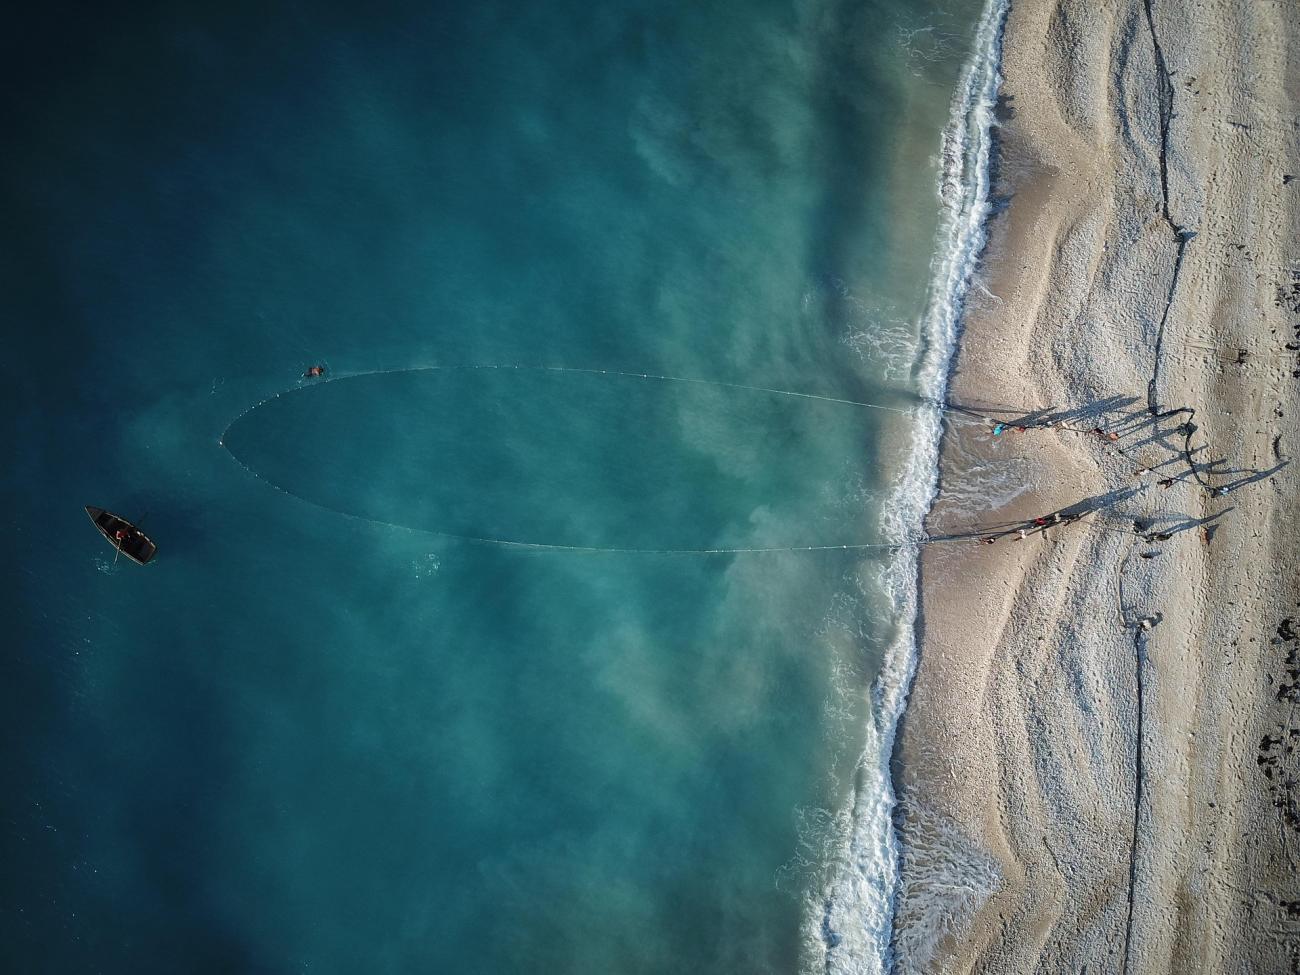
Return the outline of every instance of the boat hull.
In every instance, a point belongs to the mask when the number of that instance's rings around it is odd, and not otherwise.
[[[105,539],[116,550],[131,561],[141,565],[146,564],[153,559],[157,551],[155,543],[128,521],[113,513],[101,508],[86,506],[85,511]],[[120,539],[116,536],[119,531],[126,534]]]

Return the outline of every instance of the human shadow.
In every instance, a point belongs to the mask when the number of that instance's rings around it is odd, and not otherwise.
[[[1172,465],[1180,465],[1183,461],[1182,456],[1171,456],[1151,464],[1143,464],[1138,468],[1136,473],[1144,474],[1147,473],[1157,473]],[[1130,456],[1128,451],[1124,451],[1125,456],[1136,463],[1141,463],[1137,459]],[[1187,476],[1186,471],[1176,477],[1175,480],[1180,480]]]
[[[1153,415],[1144,410],[1133,417],[1129,428],[1124,435],[1130,437],[1149,428],[1147,435],[1141,440],[1131,440],[1125,445],[1127,450],[1134,450],[1147,446],[1157,446],[1174,454],[1183,454],[1183,446],[1169,442],[1172,437],[1188,435],[1188,420],[1166,423],[1162,422],[1178,419],[1167,414]],[[1193,423],[1191,433],[1196,431]]]
[[[1113,508],[1137,495],[1141,491],[1141,487],[1127,487],[1110,491],[1103,494],[1083,499],[1060,510],[1063,518],[1070,518],[1074,519]]]
[[[1218,529],[1220,520],[1236,508],[1230,507],[1205,517],[1199,518],[1181,514],[1148,516],[1134,521],[1134,533],[1149,543],[1167,541],[1179,534],[1199,528]]]
[[[1247,485],[1269,479],[1289,465],[1290,461],[1285,459],[1267,469],[1219,469],[1227,461],[1221,460],[1204,466],[1205,472],[1218,476],[1227,476],[1235,474],[1244,475],[1236,480],[1216,485],[1213,492],[1217,495],[1225,495]]]
[[[1022,537],[1043,533],[1055,528],[1064,528],[1084,517],[1112,509],[1135,496],[1143,489],[1139,486],[1122,488],[1086,498],[1060,508],[1032,518],[979,525],[942,533],[928,533],[922,540],[927,543],[979,539],[987,542],[1007,535],[1018,534]]]
[[[1057,426],[1065,426],[1084,421],[1093,421],[1124,410],[1139,401],[1138,397],[1116,395],[1097,400],[1080,406],[1064,409],[1052,406],[1027,411],[1017,407],[989,406],[971,403],[961,403],[950,400],[944,403],[945,408],[964,415],[980,419],[996,419],[1009,428],[1023,427],[1030,429]],[[1143,411],[1131,411],[1131,415],[1138,415]]]

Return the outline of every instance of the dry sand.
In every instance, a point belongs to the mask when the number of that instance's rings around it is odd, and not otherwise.
[[[1005,37],[999,187],[1009,203],[994,220],[982,282],[988,293],[972,301],[950,394],[957,403],[1077,410],[1071,427],[992,435],[979,423],[956,422],[945,431],[940,498],[928,525],[933,533],[1030,517],[1093,498],[1100,511],[1068,527],[988,546],[968,541],[929,546],[923,561],[919,665],[895,755],[903,861],[894,940],[896,970],[903,972],[1300,972],[1300,640],[1300,187],[1300,1],[1288,0],[1014,0]],[[1193,474],[1183,454],[1185,413],[1157,419],[1150,408],[1194,408]],[[1171,538],[1146,541],[1133,531],[1137,519]],[[1116,443],[1087,432],[1097,425],[1121,434]]]

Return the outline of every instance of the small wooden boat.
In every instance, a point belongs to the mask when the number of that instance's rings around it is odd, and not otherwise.
[[[158,547],[146,535],[125,519],[101,508],[86,505],[85,511],[107,541],[123,555],[140,565],[144,565],[154,558]]]

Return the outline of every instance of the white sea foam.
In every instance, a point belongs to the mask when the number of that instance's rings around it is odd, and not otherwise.
[[[415,578],[420,579],[428,578],[438,573],[441,567],[441,563],[438,554],[430,553],[411,561],[411,567]]]
[[[949,126],[944,133],[939,195],[943,210],[932,271],[930,300],[922,327],[924,345],[916,370],[919,391],[926,404],[916,410],[914,441],[881,519],[886,536],[899,544],[915,537],[937,491],[941,413],[935,405],[944,399],[950,366],[959,333],[963,304],[986,239],[986,224],[990,211],[990,168],[995,105],[1000,81],[1001,38],[1009,0],[988,0],[977,29],[973,53],[954,98]],[[898,873],[898,854],[892,819],[895,801],[889,768],[897,724],[903,710],[915,667],[918,548],[902,543],[884,578],[899,621],[898,636],[886,650],[881,671],[872,689],[872,713],[850,807],[834,819],[832,860],[826,884],[807,914],[807,970],[836,974],[885,973],[890,967],[893,912]]]
[[[1003,437],[1001,442],[989,436],[983,424],[966,423],[958,426],[959,435],[955,437],[945,458],[944,505],[945,516],[940,525],[930,525],[930,532],[937,533],[962,531],[977,524],[991,512],[1003,509],[1018,497],[1032,489],[1033,484],[1028,460],[1013,453],[1021,444]],[[976,443],[982,450],[971,450],[970,443]]]
[[[918,351],[914,323],[888,311],[864,312],[862,324],[856,325],[843,337],[842,342],[857,354],[858,358],[876,372],[882,384],[891,384],[908,380],[916,363]]]

